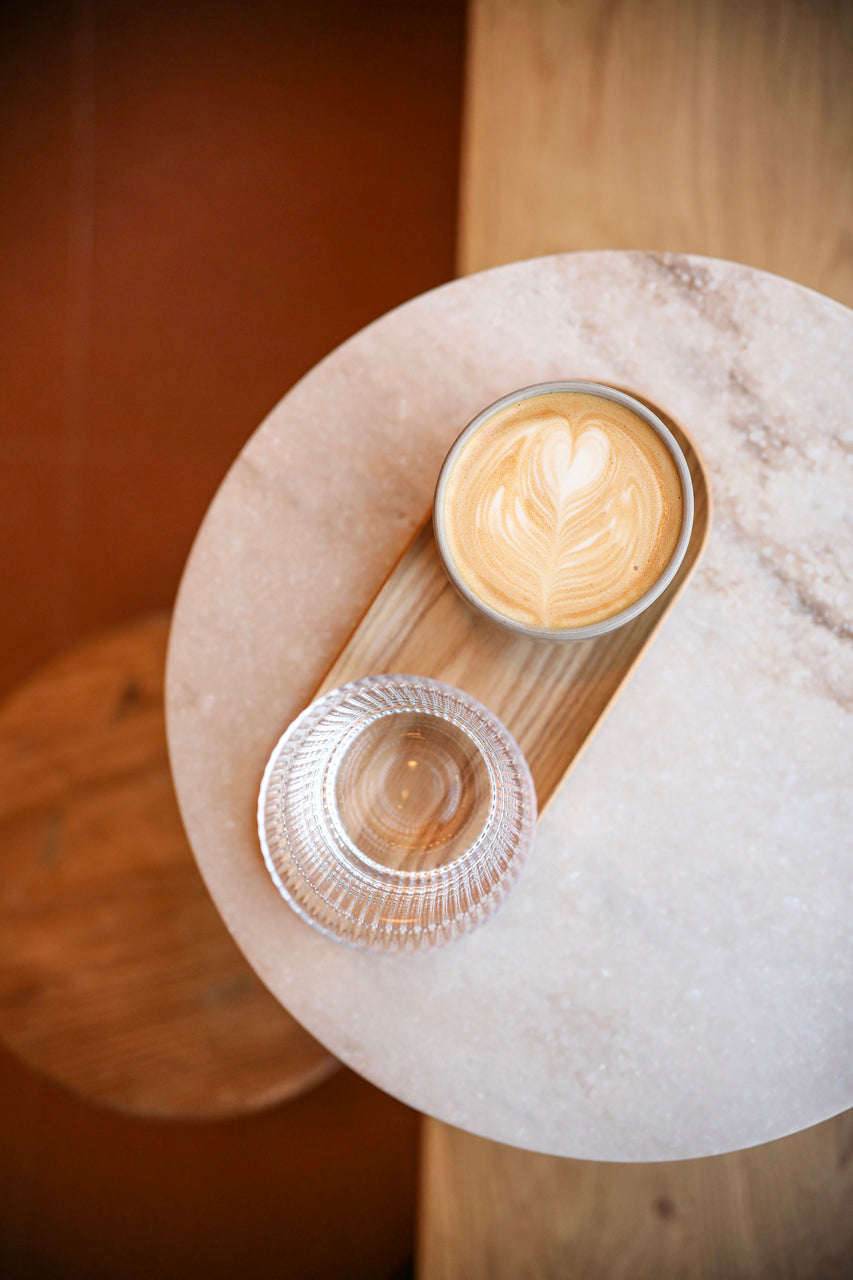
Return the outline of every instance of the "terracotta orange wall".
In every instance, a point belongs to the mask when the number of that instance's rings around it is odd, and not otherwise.
[[[461,2],[313,3],[165,0],[56,3],[18,2],[3,9],[0,55],[2,153],[0,419],[0,598],[7,602],[0,646],[0,690],[76,635],[151,608],[170,607],[190,541],[220,478],[242,443],[282,394],[327,351],[380,313],[453,274],[464,14]]]
[[[18,0],[0,14],[0,598],[0,693],[78,635],[171,603],[194,532],[227,465],[265,414],[302,373],[354,330],[410,296],[448,279],[453,272],[464,22],[462,3],[380,3],[75,0],[65,4]],[[414,1218],[417,1116],[345,1070],[306,1097],[262,1115],[218,1124],[154,1124],[110,1114],[68,1096],[0,1050],[0,1276],[17,1278],[264,1277],[398,1278],[409,1274]]]

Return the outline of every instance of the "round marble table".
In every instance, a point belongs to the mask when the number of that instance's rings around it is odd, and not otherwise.
[[[329,356],[283,399],[241,452],[210,508],[188,563],[173,620],[167,686],[170,753],[183,816],[200,868],[224,919],[255,970],[289,1011],[338,1057],[391,1094],[444,1121],[509,1144],[577,1158],[648,1161],[712,1154],[769,1140],[827,1118],[853,1103],[853,944],[853,312],[788,281],[733,264],[691,257],[622,252],[555,256],[507,266],[439,288],[382,318]],[[558,378],[584,378],[626,385],[658,402],[685,424],[703,452],[715,493],[714,529],[697,574],[539,827],[534,854],[518,888],[494,919],[467,938],[425,956],[386,957],[355,952],[311,930],[281,900],[262,863],[255,828],[256,797],[263,766],[279,734],[311,696],[426,511],[441,459],[474,411],[516,386]]]

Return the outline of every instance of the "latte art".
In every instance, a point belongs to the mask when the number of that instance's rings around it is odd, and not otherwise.
[[[678,468],[665,442],[644,419],[619,402],[588,393],[554,391],[520,400],[498,411],[463,442],[447,477],[442,503],[446,549],[461,581],[483,603],[508,619],[537,629],[562,630],[586,626],[614,616],[638,600],[660,577],[672,556],[682,528],[683,498]]]

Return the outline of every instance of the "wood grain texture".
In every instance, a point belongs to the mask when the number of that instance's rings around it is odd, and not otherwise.
[[[779,1280],[840,1280],[853,1274],[853,1112],[797,1134],[753,1149],[712,1158],[652,1164],[614,1164],[556,1159],[503,1146],[432,1121],[426,1125],[422,1154],[422,1186],[418,1275],[421,1280],[664,1280],[752,1280],[757,1277]]]
[[[458,255],[463,274],[520,258],[561,251],[627,248],[684,251],[739,261],[780,274],[853,304],[853,7],[841,0],[645,0],[640,4],[605,0],[471,0]]]
[[[163,707],[163,682],[168,620],[156,616],[80,646],[42,669],[3,705],[0,718],[0,1035],[27,1063],[82,1095],[124,1110],[166,1117],[219,1117],[256,1109],[299,1093],[334,1070],[335,1061],[280,1007],[254,974],[227,933],[202,883],[183,831],[169,773]]]
[[[544,253],[605,248],[636,248],[692,252],[747,262],[853,303],[853,7],[802,0],[680,0],[621,3],[617,0],[470,0],[458,263],[462,273]],[[426,1119],[423,1134],[418,1254],[418,1280],[533,1278],[537,1280],[693,1280],[808,1280],[853,1275],[853,1113],[776,1142],[726,1156],[667,1164],[621,1165],[555,1159],[495,1144]]]
[[[530,765],[541,815],[608,711],[668,612],[696,569],[710,531],[711,494],[703,464],[687,432],[660,407],[647,402],[678,438],[694,480],[694,530],[682,565],[671,585],[650,608],[630,623],[596,640],[565,643],[530,639],[500,627],[478,613],[453,589],[442,565],[428,518],[316,692],[321,693],[364,675],[391,672],[428,676],[463,689],[489,707],[508,726]]]

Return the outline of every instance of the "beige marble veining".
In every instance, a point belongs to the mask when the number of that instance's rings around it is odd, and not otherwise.
[[[169,745],[182,812],[202,872],[234,937],[270,989],[333,1053],[388,1091],[429,1114],[503,1142],[593,1160],[653,1160],[709,1154],[761,1142],[811,1124],[853,1104],[853,409],[853,314],[819,295],[772,276],[714,260],[621,252],[539,258],[464,279],[401,307],[343,345],[291,391],[249,441],[215,498],[190,557],[174,617],[168,676]],[[281,900],[261,862],[254,822],[260,773],[278,735],[310,697],[427,509],[441,460],[458,431],[479,408],[516,387],[557,377],[605,380],[650,396],[684,422],[703,451],[715,493],[714,529],[698,573],[540,826],[534,853],[519,887],[494,919],[466,939],[423,957],[384,957],[356,953],[312,931]]]

